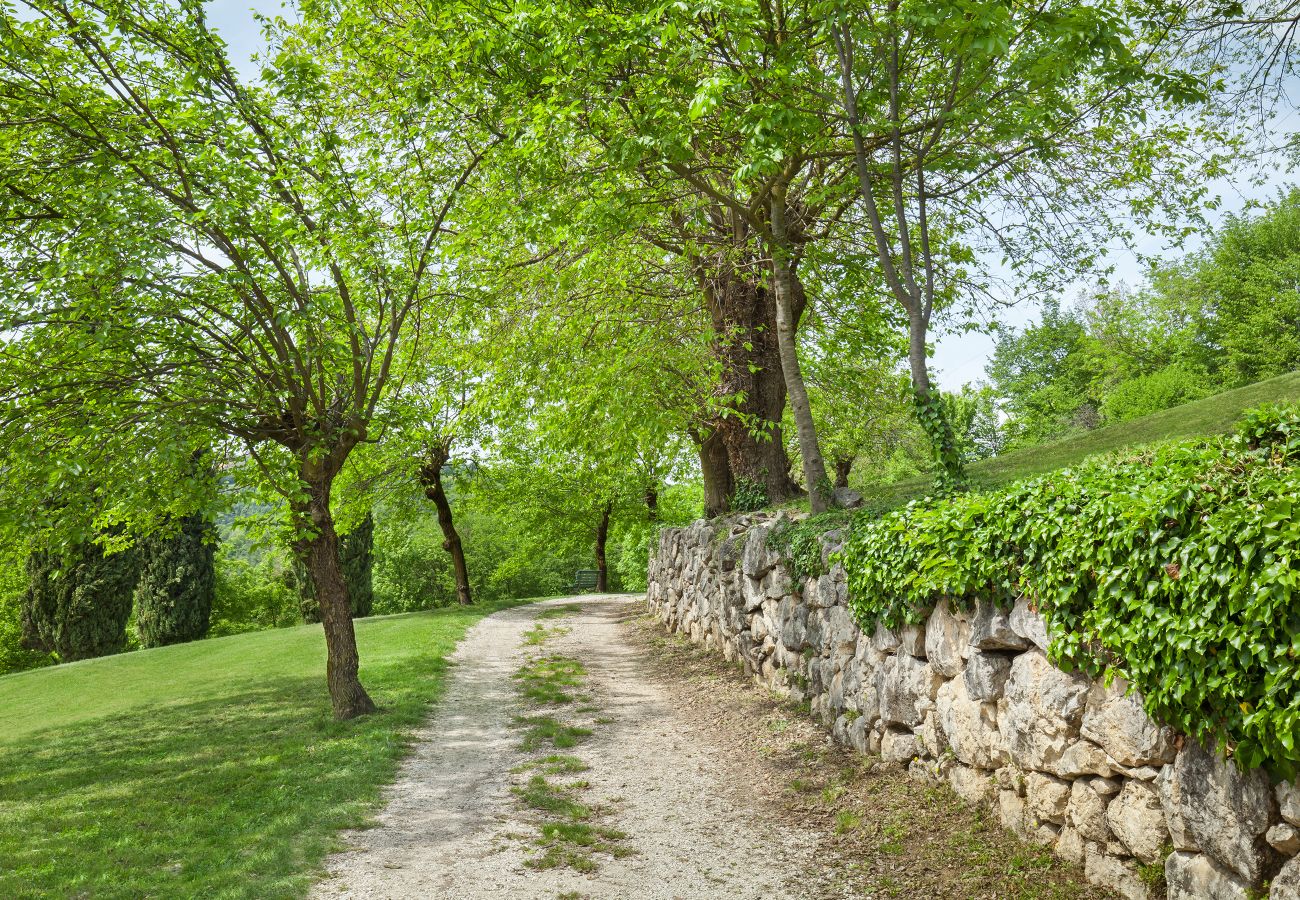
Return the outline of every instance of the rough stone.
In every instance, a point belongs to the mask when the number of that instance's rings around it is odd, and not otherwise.
[[[1286,863],[1272,881],[1269,900],[1300,900],[1300,856]]]
[[[859,634],[859,630],[851,612],[843,606],[836,606],[829,609],[827,614],[822,643],[829,651],[832,657],[851,657],[855,652]]]
[[[1048,648],[1049,638],[1045,622],[1041,616],[1030,608],[1030,603],[1027,597],[1021,596],[1015,603],[1009,616],[1009,623],[1013,632],[1020,637],[1036,645],[1038,649],[1045,652]]]
[[[880,715],[886,724],[896,724],[914,728],[920,725],[926,711],[933,707],[934,700],[943,679],[929,664],[908,654],[897,654],[886,660],[877,670],[875,683],[880,705]]]
[[[1131,855],[1148,864],[1153,863],[1160,858],[1169,836],[1160,799],[1154,788],[1142,782],[1127,780],[1120,793],[1107,807],[1106,820],[1111,831],[1123,844]]]
[[[1175,849],[1200,849],[1251,884],[1259,880],[1263,862],[1259,840],[1268,827],[1274,796],[1267,778],[1261,770],[1244,774],[1232,764],[1208,752],[1193,740],[1188,740],[1174,762],[1163,770],[1157,785]]]
[[[954,792],[964,800],[973,804],[984,805],[992,802],[996,789],[992,778],[987,771],[961,765],[954,765],[946,775]]]
[[[1207,855],[1176,850],[1165,861],[1165,872],[1168,900],[1250,900],[1250,885],[1228,869],[1220,866]]]
[[[1116,764],[1100,747],[1085,740],[1079,740],[1069,745],[1062,754],[1054,769],[1062,777],[1071,779],[1088,775],[1109,777],[1115,774]]]
[[[807,638],[809,609],[794,596],[784,596],[778,608],[778,616],[780,639],[785,648],[793,653],[800,653],[808,644]]]
[[[991,600],[981,598],[976,601],[976,608],[971,620],[970,646],[979,650],[1024,650],[1031,646],[1031,640],[1016,633],[1011,626],[1009,611],[1000,607]]]
[[[1279,823],[1268,829],[1265,836],[1268,843],[1275,849],[1287,856],[1293,856],[1300,852],[1300,830],[1288,823]]]
[[[851,509],[861,507],[864,503],[864,499],[862,494],[850,488],[849,487],[835,487],[832,492],[832,499],[836,507],[844,509]]]
[[[900,641],[896,631],[886,627],[882,624],[877,623],[870,642],[874,648],[883,653],[891,653],[899,649]]]
[[[1067,674],[1052,666],[1041,652],[1030,651],[1015,657],[1003,696],[998,705],[998,725],[1013,761],[1024,769],[1035,769],[1056,773],[1063,754],[1076,739],[1088,686],[1086,678],[1077,674]]]
[[[1085,840],[1103,844],[1111,840],[1111,835],[1106,818],[1107,801],[1100,795],[1084,780],[1077,780],[1072,783],[1070,797],[1067,805],[1066,822],[1076,828]]]
[[[1090,882],[1108,888],[1128,900],[1148,900],[1149,892],[1138,871],[1137,866],[1130,861],[1118,859],[1106,853],[1094,844],[1088,844],[1085,848],[1085,875]]]
[[[964,679],[956,679],[942,684],[937,693],[936,700],[937,721],[956,758],[964,764],[989,769],[999,766],[1005,758],[1002,740],[997,728],[996,707],[992,704],[982,704],[967,697]]]
[[[899,646],[899,651],[921,659],[925,659],[925,625],[907,625],[898,630]]]
[[[1011,667],[1011,659],[1004,654],[975,650],[967,660],[963,675],[968,695],[973,699],[983,701],[996,701],[1001,698]]]
[[[770,551],[767,545],[767,539],[771,526],[761,525],[750,530],[742,558],[742,572],[751,579],[761,579],[774,567],[777,561],[776,555]]]
[[[1062,829],[1059,835],[1055,850],[1056,854],[1066,861],[1079,866],[1083,866],[1085,859],[1085,842],[1079,831],[1072,826],[1067,824]]]
[[[1121,780],[1109,777],[1098,777],[1089,778],[1089,785],[1099,794],[1104,797],[1112,797],[1119,793],[1122,787]]]
[[[924,749],[921,739],[912,732],[891,728],[886,731],[881,741],[880,754],[882,761],[891,764],[908,764],[913,759],[924,754]]]
[[[1011,831],[1022,839],[1028,839],[1028,835],[1025,825],[1025,801],[1015,791],[1003,790],[998,793],[998,809],[1000,820],[1005,828]]]
[[[1101,747],[1119,764],[1132,767],[1166,764],[1173,761],[1176,753],[1171,729],[1159,725],[1148,716],[1137,693],[1127,693],[1127,684],[1117,677],[1108,688],[1101,682],[1094,683],[1089,692],[1081,727],[1081,734]]]
[[[1070,784],[1064,780],[1038,772],[1029,772],[1025,779],[1026,814],[1041,822],[1049,822],[1059,824],[1065,822],[1065,814],[1071,792]]]
[[[964,665],[963,652],[968,646],[970,638],[970,626],[964,617],[953,610],[949,601],[945,598],[936,605],[927,622],[925,629],[925,656],[938,672],[948,679],[960,674]]]
[[[1282,818],[1289,823],[1296,826],[1300,826],[1300,782],[1282,782],[1277,785],[1275,789],[1277,800]]]

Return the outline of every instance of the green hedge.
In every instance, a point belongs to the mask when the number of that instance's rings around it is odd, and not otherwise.
[[[1288,779],[1300,771],[1300,412],[1269,407],[1246,415],[1235,441],[1176,443],[1095,460],[995,492],[916,502],[878,518],[855,520],[841,557],[848,574],[851,601],[860,625],[920,623],[943,596],[967,605],[977,596],[1007,604],[1026,594],[1050,624],[1050,657],[1064,668],[1124,677],[1143,694],[1148,713],[1184,732],[1225,747],[1244,769],[1265,766]]]

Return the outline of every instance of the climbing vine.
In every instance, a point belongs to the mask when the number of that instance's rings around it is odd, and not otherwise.
[[[1234,438],[1218,442],[1174,443],[1099,459],[994,492],[920,501],[870,521],[855,521],[842,554],[855,615],[864,627],[920,622],[943,596],[967,605],[977,596],[1006,604],[1028,596],[1050,625],[1052,659],[1063,667],[1125,678],[1142,693],[1148,712],[1184,732],[1225,747],[1243,768],[1266,766],[1289,778],[1300,769],[1300,464],[1300,410],[1273,407],[1249,412]]]

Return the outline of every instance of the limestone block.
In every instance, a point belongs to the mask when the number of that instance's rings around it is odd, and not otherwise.
[[[1159,725],[1148,716],[1143,707],[1140,697],[1135,693],[1127,693],[1127,684],[1117,677],[1108,688],[1100,681],[1093,684],[1089,692],[1081,727],[1081,734],[1103,748],[1115,761],[1125,766],[1135,767],[1152,765],[1157,766],[1173,761],[1175,754],[1172,730]]]
[[[924,754],[924,748],[920,738],[914,733],[900,729],[891,728],[886,730],[881,740],[880,753],[881,758],[885,763],[906,765],[913,759]]]
[[[1083,866],[1085,861],[1085,842],[1080,832],[1071,825],[1067,824],[1061,829],[1055,849],[1056,854],[1066,861],[1078,866]]]
[[[1000,820],[1003,826],[1014,833],[1023,840],[1027,840],[1029,836],[1026,829],[1025,816],[1025,801],[1015,791],[1007,790],[1000,790],[998,796],[998,811]]]
[[[943,679],[930,665],[908,654],[898,654],[887,659],[876,672],[876,687],[879,700],[881,718],[888,724],[896,724],[914,728],[920,725],[926,711],[933,707],[933,702]]]
[[[835,606],[828,609],[822,640],[823,645],[827,647],[832,656],[852,657],[855,653],[860,632],[850,611],[844,606]]]
[[[1169,837],[1162,806],[1157,791],[1147,783],[1127,779],[1120,793],[1107,807],[1106,820],[1111,831],[1123,844],[1131,855],[1148,864],[1156,862],[1161,856]]]
[[[886,627],[878,622],[871,638],[871,645],[882,653],[892,653],[898,650],[900,646],[900,640],[898,634],[895,630]]]
[[[996,701],[1001,698],[1011,667],[1011,659],[1004,654],[974,650],[967,660],[963,675],[968,695],[973,699],[983,701]]]
[[[1100,747],[1086,740],[1072,742],[1061,755],[1054,769],[1059,776],[1071,779],[1088,775],[1107,777],[1114,775],[1118,766]]]
[[[770,572],[777,562],[776,555],[767,547],[767,538],[772,526],[766,525],[760,525],[750,530],[746,540],[742,560],[742,572],[751,579],[761,579]]]
[[[1064,823],[1066,810],[1071,792],[1070,784],[1064,780],[1038,772],[1031,772],[1026,775],[1025,782],[1026,813],[1040,822]]]
[[[899,651],[923,659],[925,658],[925,626],[917,625],[906,625],[898,630],[899,646]]]
[[[964,679],[955,679],[941,685],[936,697],[937,720],[947,742],[957,759],[964,764],[981,768],[992,769],[1000,765],[1005,759],[1002,737],[998,732],[996,708],[993,704],[980,703],[970,699],[966,692]]]
[[[947,773],[948,780],[955,793],[964,800],[972,804],[983,805],[990,803],[995,796],[996,788],[992,777],[987,771],[963,765],[954,765]]]
[[[1085,875],[1090,882],[1108,888],[1128,900],[1148,900],[1149,892],[1147,887],[1140,877],[1137,867],[1132,861],[1119,859],[1106,853],[1095,844],[1090,843],[1085,846]]]
[[[1017,599],[1009,616],[1009,623],[1012,630],[1015,634],[1037,646],[1039,650],[1044,651],[1048,650],[1049,638],[1045,622],[1039,614],[1031,609],[1028,598],[1022,597]]]
[[[1275,825],[1268,829],[1265,836],[1267,841],[1273,848],[1287,856],[1293,856],[1300,852],[1300,829],[1288,823],[1283,822]]]
[[[1067,674],[1051,665],[1041,652],[1034,650],[1019,655],[1013,661],[1002,699],[998,703],[998,725],[1013,761],[1023,768],[1042,770],[1055,773],[1066,749],[1075,742],[1088,688],[1087,679],[1077,673]]]
[[[1030,640],[1016,633],[1010,624],[1010,611],[1000,607],[991,600],[981,598],[976,601],[975,611],[971,619],[970,645],[977,650],[1027,650],[1032,644]]]
[[[1272,880],[1269,900],[1300,900],[1300,857],[1296,857],[1287,862]]]
[[[1106,818],[1107,801],[1084,780],[1080,779],[1073,782],[1066,812],[1066,822],[1078,830],[1084,840],[1104,844],[1111,840],[1111,835]]]
[[[970,625],[964,616],[953,610],[949,601],[945,598],[938,603],[930,615],[925,628],[925,656],[938,672],[948,678],[953,678],[961,673],[964,663],[963,655],[970,642]]]
[[[1165,860],[1165,871],[1168,900],[1251,900],[1250,885],[1228,869],[1220,866],[1205,854],[1178,851],[1173,853]]]
[[[1282,818],[1289,823],[1296,826],[1300,826],[1300,782],[1282,782],[1276,786],[1275,791]]]
[[[1266,775],[1259,770],[1244,774],[1234,765],[1205,750],[1196,741],[1188,740],[1172,764],[1165,767],[1156,782],[1175,849],[1199,849],[1249,883],[1259,881],[1262,867],[1261,837],[1269,826],[1274,796]]]

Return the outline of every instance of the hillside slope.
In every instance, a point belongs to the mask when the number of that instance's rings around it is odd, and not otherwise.
[[[969,473],[976,487],[988,489],[1078,463],[1089,456],[1160,441],[1203,437],[1229,433],[1244,410],[1266,403],[1300,402],[1300,371],[1242,387],[1130,421],[1107,426],[1053,443],[1017,450],[969,466]],[[868,500],[889,504],[901,502],[924,494],[930,483],[928,479],[909,479],[871,491]]]

